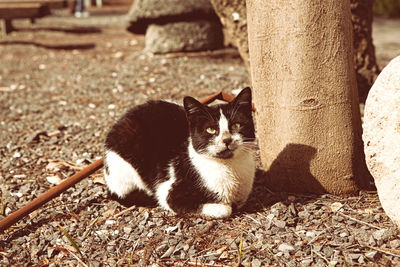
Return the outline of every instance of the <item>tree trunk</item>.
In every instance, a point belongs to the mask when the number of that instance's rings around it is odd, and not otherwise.
[[[351,0],[351,8],[354,39],[353,45],[355,50],[354,57],[354,67],[356,72],[358,92],[359,92],[360,102],[364,102],[369,91],[379,72],[379,68],[376,62],[375,55],[375,50],[372,38],[372,32],[373,10],[372,11],[373,0]],[[240,54],[250,74],[249,64],[247,24],[246,15],[246,0],[210,0],[225,29],[226,36],[230,43],[237,47]],[[270,16],[270,14],[265,15]]]
[[[361,123],[355,74],[353,64],[351,15],[349,1],[309,1],[305,0],[291,1],[278,0],[274,1],[247,0],[248,33],[252,82],[256,109],[256,122],[263,166],[267,173],[267,183],[274,189],[294,192],[348,194],[354,194],[361,188],[368,185],[371,178],[366,168],[361,139]]]
[[[355,51],[354,56],[354,64],[356,72],[357,83],[360,102],[366,103],[365,102],[369,91],[380,71],[376,61],[375,53],[375,49],[372,38],[373,4],[373,0],[351,0],[352,19],[354,36],[353,41],[353,46]]]
[[[221,23],[224,27],[226,32],[228,42],[237,47],[240,54],[242,58],[249,73],[250,73],[250,70],[247,34],[246,5],[246,0],[210,0],[217,14],[221,21]]]

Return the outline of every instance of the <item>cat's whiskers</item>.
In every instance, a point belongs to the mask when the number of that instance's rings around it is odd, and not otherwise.
[[[253,151],[258,149],[258,145],[254,144],[244,143],[241,145],[241,149],[249,151]]]
[[[249,143],[253,143],[257,144],[258,143],[258,139],[256,138],[243,138],[243,142]]]
[[[250,145],[259,147],[258,146],[258,142],[256,141],[241,141],[243,142],[240,144],[246,145]]]
[[[239,150],[243,152],[254,153],[255,149],[256,148],[241,147]]]
[[[229,120],[231,120],[231,121],[235,118],[236,114],[237,113],[239,109],[239,105],[234,105],[231,113],[230,116]]]
[[[250,138],[242,137],[242,140],[246,142],[257,142],[257,139],[255,138]]]
[[[248,140],[250,141],[243,140],[242,143],[243,144],[253,144],[257,145],[259,143],[256,141],[252,141]]]

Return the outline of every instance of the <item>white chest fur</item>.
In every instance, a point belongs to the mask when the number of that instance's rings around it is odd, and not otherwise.
[[[189,155],[194,166],[201,176],[205,186],[211,191],[219,195],[222,203],[230,204],[235,203],[240,207],[245,203],[251,191],[254,179],[255,171],[255,160],[252,152],[244,149],[242,150],[239,148],[235,153],[235,157],[228,159],[220,159],[207,156],[197,153],[190,142],[189,149]]]

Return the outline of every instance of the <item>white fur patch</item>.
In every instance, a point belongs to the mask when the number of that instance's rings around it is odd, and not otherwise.
[[[168,195],[173,183],[176,181],[175,170],[171,163],[168,168],[169,174],[169,179],[157,185],[156,194],[157,199],[160,206],[167,210],[172,211],[167,202]]]
[[[137,172],[135,168],[116,153],[112,151],[107,151],[105,157],[105,161],[108,167],[109,175],[104,170],[104,176],[108,187],[111,192],[116,194],[118,197],[122,198],[134,190],[144,190],[147,194],[152,195],[151,191],[147,188],[140,176]]]
[[[225,218],[230,216],[232,212],[232,207],[229,205],[225,204],[211,203],[207,203],[202,206],[201,214],[202,214],[206,216],[216,218]]]
[[[229,124],[228,120],[224,114],[223,115],[222,109],[220,109],[220,113],[219,128],[220,132],[218,137],[221,138],[222,138],[222,135],[227,132],[229,133]]]
[[[220,118],[218,122],[219,130],[219,135],[214,138],[213,143],[212,145],[208,146],[207,150],[209,154],[214,156],[218,154],[219,152],[223,151],[227,148],[225,143],[222,141],[226,138],[230,138],[229,137],[233,138],[229,131],[229,124],[228,120],[224,114],[223,113],[221,108],[220,110]],[[231,147],[235,147],[237,146],[238,138],[234,139],[231,145]]]
[[[221,159],[198,153],[193,147],[191,140],[189,140],[189,155],[192,162],[196,169],[199,173],[205,186],[211,191],[215,193],[219,196],[222,203],[229,204],[235,203],[240,207],[245,203],[252,189],[254,178],[256,165],[252,151],[239,147],[235,152],[234,157],[226,159]]]

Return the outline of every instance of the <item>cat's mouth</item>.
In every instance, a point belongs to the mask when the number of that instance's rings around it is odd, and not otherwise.
[[[233,151],[227,148],[227,149],[224,150],[217,153],[216,156],[217,158],[228,159],[233,157],[234,155]]]

